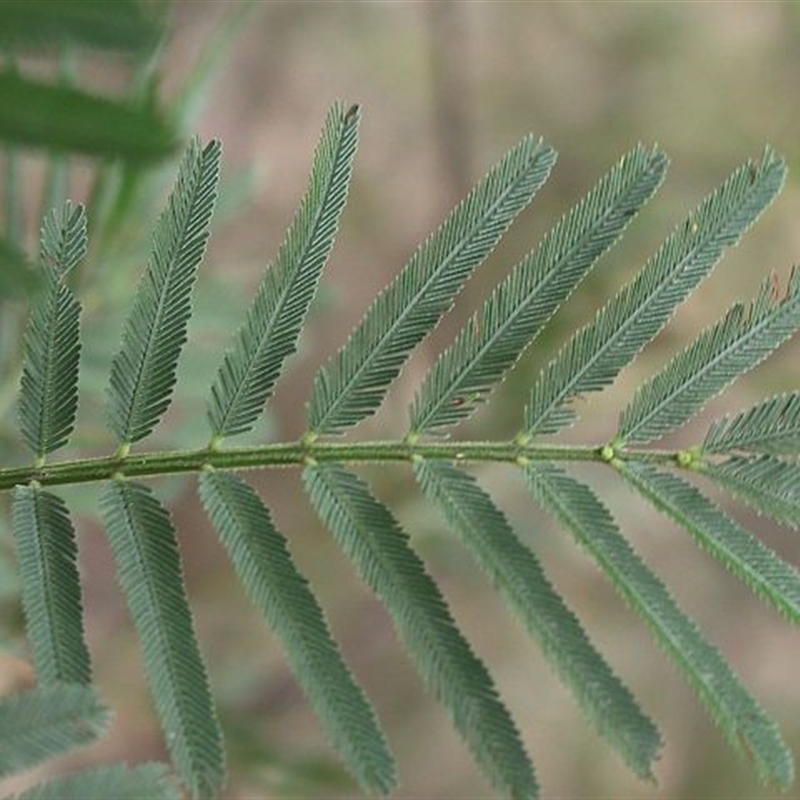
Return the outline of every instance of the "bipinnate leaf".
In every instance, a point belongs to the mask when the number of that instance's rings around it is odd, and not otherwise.
[[[407,536],[386,507],[375,498],[363,480],[335,464],[309,465],[304,471],[304,482],[312,503],[320,517],[358,570],[362,578],[379,597],[393,618],[396,629],[427,686],[446,708],[481,768],[497,792],[508,798],[536,798],[538,790],[532,767],[513,722],[499,698],[490,676],[456,626],[435,582],[428,576],[420,559],[410,547]]]
[[[704,637],[693,622],[683,613],[660,580],[641,560],[621,534],[607,509],[587,486],[577,481],[556,466],[542,462],[526,466],[525,473],[533,497],[572,533],[578,543],[589,552],[627,603],[645,622],[697,694],[733,748],[740,754],[751,758],[762,781],[787,789],[795,778],[792,756],[777,727],[752,696],[742,685],[720,653]]]
[[[779,522],[800,530],[800,464],[767,455],[748,458],[736,455],[720,463],[703,463],[700,470],[718,484],[735,495],[756,510]]]
[[[347,110],[338,102],[328,114],[312,167],[309,185],[274,262],[270,264],[243,325],[235,337],[233,347],[226,354],[213,384],[209,405],[209,417],[215,441],[249,430],[261,412],[281,371],[285,358],[295,351],[298,337],[335,239],[340,216],[345,206],[357,143],[360,110],[356,105]]]
[[[594,315],[594,319],[575,334],[540,374],[533,387],[525,413],[525,437],[553,432],[575,421],[576,413],[568,404],[576,395],[601,389],[613,382],[617,375],[666,324],[676,309],[716,265],[725,249],[734,245],[781,189],[785,178],[785,163],[768,149],[758,164],[751,162],[742,166],[719,188],[706,198],[696,210],[665,242],[634,279]]]
[[[40,762],[86,744],[97,738],[107,725],[108,713],[101,705],[93,688],[82,684],[54,683],[17,694],[6,695],[0,699],[0,779],[29,768]]]
[[[16,796],[16,800],[145,800],[180,800],[181,795],[171,783],[165,765],[154,763],[148,763],[131,768],[120,765],[85,770],[72,774],[57,778],[36,786]]]
[[[415,474],[425,494],[441,508],[443,515],[502,594],[511,609],[539,643],[545,656],[577,699],[585,715],[619,752],[633,771],[641,777],[652,778],[651,766],[659,751],[661,739],[652,721],[642,713],[629,691],[619,680],[588,638],[578,620],[551,585],[534,553],[521,543],[501,512],[472,476],[457,469],[447,462],[422,459],[414,464]]]
[[[84,636],[80,579],[77,567],[77,548],[75,534],[66,505],[60,498],[36,486],[16,486],[13,495],[13,533],[27,633],[38,681],[43,686],[59,682],[76,683],[89,683],[91,675],[90,659]]]
[[[785,561],[724,513],[696,487],[677,476],[642,463],[620,461],[616,467],[623,477],[657,508],[690,533],[698,545],[708,552],[728,570],[748,585],[752,590],[782,613],[794,624],[800,626],[800,575],[795,568]]]
[[[137,290],[130,313],[124,325],[121,348],[112,363],[109,387],[109,426],[121,445],[126,446],[149,435],[170,404],[179,355],[186,340],[186,329],[191,310],[191,294],[200,262],[205,252],[220,172],[221,146],[215,139],[202,150],[197,139],[193,139],[181,163],[176,184],[156,227],[151,258]]]
[[[371,794],[387,795],[396,781],[393,760],[370,704],[348,670],[307,581],[297,570],[290,556],[285,539],[274,527],[268,510],[251,487],[233,474],[209,470],[201,473],[199,489],[204,506],[228,553],[243,586],[282,642],[294,675],[303,688],[337,750],[364,791]]]
[[[101,497],[100,506],[117,568],[117,573],[142,644],[146,673],[171,756],[182,778],[190,787],[194,797],[214,796],[224,783],[224,771],[221,735],[212,703],[205,669],[198,646],[186,595],[175,532],[167,512],[147,486],[116,478],[106,484]]]
[[[800,392],[792,392],[771,397],[740,413],[722,418],[711,426],[702,445],[702,451],[706,453],[729,453],[735,451],[781,455],[800,455]]]
[[[529,136],[507,154],[451,213],[438,229],[419,248],[398,276],[376,299],[339,353],[317,373],[308,412],[308,427],[311,434],[339,433],[374,413],[379,406],[390,384],[399,373],[412,350],[435,326],[452,305],[453,299],[474,270],[489,254],[514,218],[530,201],[549,175],[556,156],[551,148]]]
[[[800,327],[800,270],[794,270],[786,295],[779,296],[771,279],[766,279],[758,295],[748,308],[741,304],[734,305],[722,320],[702,333],[691,345],[672,359],[662,371],[638,388],[628,407],[623,411],[615,444],[647,442],[663,436],[688,421],[710,399],[739,377],[765,359]]]
[[[53,212],[45,218],[42,230],[41,251],[43,286],[35,296],[24,338],[24,353],[20,392],[20,427],[26,443],[40,461],[49,453],[65,445],[74,427],[78,400],[78,377],[80,346],[79,316],[80,304],[65,282],[66,276],[85,254],[87,246],[86,217],[82,206],[73,207],[68,201],[60,212]]]
[[[584,199],[570,210],[544,238],[538,248],[521,261],[504,281],[498,285],[481,309],[459,333],[453,345],[444,351],[425,378],[411,408],[411,434],[430,432],[452,425],[470,416],[538,334],[545,324],[599,259],[619,238],[627,225],[661,185],[667,166],[667,158],[661,151],[638,146],[621,159]]]

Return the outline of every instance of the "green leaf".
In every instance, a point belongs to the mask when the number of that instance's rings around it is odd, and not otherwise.
[[[312,434],[339,433],[374,413],[382,401],[388,387],[401,370],[411,351],[435,326],[452,305],[454,297],[474,270],[487,256],[515,217],[529,202],[548,176],[555,161],[555,152],[540,141],[528,136],[502,159],[419,248],[399,275],[376,299],[337,356],[317,373],[309,408],[309,430]]]
[[[800,626],[800,575],[797,571],[724,513],[694,486],[669,473],[658,471],[649,465],[630,462],[619,462],[618,469],[621,475],[656,507],[688,531],[699,545],[713,556],[728,570],[743,581],[757,594],[770,603],[796,625]]]
[[[642,714],[630,692],[618,679],[587,637],[578,620],[549,582],[536,556],[518,540],[503,514],[472,477],[441,461],[418,460],[413,467],[424,493],[440,507],[444,516],[503,595],[505,600],[533,637],[538,640],[545,656],[573,693],[587,717],[617,750],[638,776],[652,779],[651,766],[662,744],[658,732],[651,720]]]
[[[497,791],[510,798],[536,798],[538,791],[533,770],[514,724],[501,700],[487,671],[458,630],[435,582],[428,576],[420,559],[410,547],[407,536],[385,506],[372,496],[367,485],[355,475],[334,464],[306,467],[303,477],[310,498],[321,519],[332,531],[339,545],[353,562],[364,580],[380,598],[392,616],[398,633],[428,687],[447,709],[479,765]]]
[[[727,416],[715,422],[710,428],[701,449],[707,453],[726,453],[736,450],[780,455],[785,454],[800,454],[800,392],[792,392],[771,397],[742,412],[731,417]]]
[[[181,795],[168,781],[169,776],[164,765],[152,763],[130,768],[118,765],[87,770],[48,781],[17,795],[16,800],[112,800],[180,800]]]
[[[294,675],[306,693],[334,745],[365,792],[384,795],[390,791],[396,781],[393,760],[370,704],[348,670],[307,581],[297,570],[288,551],[285,539],[273,526],[269,512],[253,489],[235,475],[206,470],[200,477],[200,494],[207,512],[230,556],[240,581],[252,600],[261,610],[283,644]]]
[[[683,613],[658,577],[651,572],[620,534],[611,515],[588,487],[572,478],[554,465],[542,463],[526,467],[525,473],[534,498],[567,528],[581,545],[590,553],[628,604],[648,625],[658,641],[691,685],[733,748],[740,754],[751,757],[762,780],[787,790],[795,778],[792,757],[775,724],[739,681],[718,651],[704,637],[692,621]]]
[[[221,146],[215,139],[202,150],[197,139],[191,142],[181,164],[176,185],[157,224],[152,255],[133,302],[133,306],[124,326],[121,349],[112,362],[109,391],[109,425],[120,444],[127,445],[146,437],[153,429],[170,404],[179,355],[186,340],[186,329],[191,310],[191,294],[198,268],[205,251],[216,196],[220,170]]]
[[[17,48],[75,43],[112,50],[139,51],[151,48],[160,36],[161,28],[148,6],[137,0],[114,0],[113,4],[103,0],[34,0],[4,0],[0,5],[0,45]]]
[[[357,105],[347,110],[338,103],[329,112],[315,156],[309,185],[274,263],[269,266],[244,324],[237,334],[232,349],[227,352],[215,380],[209,405],[209,416],[215,440],[249,430],[261,412],[279,375],[286,357],[293,353],[309,306],[316,292],[320,276],[333,245],[340,217],[345,205],[356,147],[360,112]]]
[[[657,149],[647,150],[640,145],[625,156],[545,237],[537,249],[526,257],[494,291],[483,307],[459,333],[453,345],[442,353],[420,388],[411,409],[411,433],[416,434],[446,427],[470,416],[492,388],[514,364],[549,319],[603,254],[618,240],[627,225],[660,186],[667,167],[667,157]]]
[[[167,511],[160,504],[147,486],[124,480],[115,480],[106,484],[101,497],[101,511],[114,555],[119,581],[123,589],[143,647],[145,666],[151,690],[175,765],[196,798],[214,795],[225,782],[221,736],[212,703],[205,669],[197,643],[186,595],[175,533]]]
[[[552,433],[574,421],[577,413],[567,404],[579,394],[599,390],[612,383],[618,374],[665,325],[677,307],[715,266],[726,248],[733,246],[782,188],[786,170],[784,162],[768,149],[759,164],[748,163],[739,168],[722,186],[705,199],[695,212],[671,235],[635,278],[595,315],[594,319],[574,335],[542,372],[533,387],[525,413],[525,431],[527,436]]]
[[[786,296],[779,297],[771,280],[765,281],[757,297],[747,309],[741,304],[734,305],[722,320],[702,333],[691,345],[676,356],[664,369],[638,389],[622,416],[617,440],[621,443],[644,443],[663,436],[688,421],[709,399],[717,394],[742,374],[759,364],[800,327],[800,270],[794,270]]]
[[[64,283],[67,274],[84,257],[87,246],[86,219],[82,205],[74,208],[67,202],[61,212],[53,212],[45,218],[42,230],[41,257],[43,263],[44,287],[35,298],[24,339],[24,354],[20,401],[20,419],[21,431],[29,448],[41,459],[47,454],[65,445],[74,427],[78,398],[78,377],[80,346],[79,319],[81,308],[71,289]]]
[[[136,105],[91,94],[76,88],[54,85],[22,77],[10,70],[0,70],[0,140],[25,146],[65,150],[100,158],[121,158],[127,161],[150,162],[163,160],[174,153],[179,143],[178,134],[151,103]]]
[[[800,529],[800,464],[792,463],[767,455],[755,458],[747,458],[735,456],[719,464],[703,464],[701,471],[723,487],[734,494],[760,513],[765,514],[773,519],[796,529]]]
[[[0,698],[0,779],[24,770],[40,762],[91,742],[105,729],[108,721],[108,713],[100,704],[92,687],[78,684],[56,683]]]
[[[16,486],[13,495],[13,530],[18,569],[22,587],[22,598],[28,637],[39,684],[47,685],[59,682],[86,683],[90,681],[90,658],[84,637],[82,617],[81,586],[77,566],[77,550],[75,534],[66,505],[59,497],[34,486]]]

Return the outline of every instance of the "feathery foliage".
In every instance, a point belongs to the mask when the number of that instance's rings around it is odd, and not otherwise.
[[[739,303],[733,306],[721,321],[702,333],[688,348],[676,356],[664,369],[637,390],[629,406],[623,411],[617,441],[642,443],[661,437],[687,421],[711,398],[737,378],[760,363],[800,327],[800,271],[794,269],[785,298],[779,297],[772,279],[765,280],[757,297],[748,308]]]
[[[226,354],[213,386],[209,412],[214,441],[249,430],[263,409],[287,356],[294,352],[301,328],[332,246],[346,199],[356,147],[360,110],[356,105],[345,111],[343,104],[336,104],[328,115],[312,168],[310,184],[274,263],[269,266],[243,326],[237,334],[233,348]]]
[[[451,425],[470,416],[489,390],[504,376],[552,315],[604,252],[614,244],[627,225],[662,183],[667,164],[666,156],[656,149],[648,150],[639,146],[624,157],[608,175],[547,234],[536,251],[523,260],[495,290],[483,307],[462,330],[453,345],[443,352],[423,383],[411,409],[411,435]]]
[[[316,376],[309,406],[309,432],[314,435],[340,432],[375,412],[392,380],[398,375],[411,351],[434,327],[451,306],[454,298],[473,271],[489,254],[512,220],[530,201],[549,175],[555,161],[555,151],[529,136],[507,154],[484,178],[421,246],[398,276],[376,299],[344,347]]]
[[[528,436],[554,432],[574,421],[575,411],[567,405],[576,395],[600,389],[612,382],[618,374],[665,325],[677,307],[714,267],[725,249],[734,245],[781,189],[785,178],[785,163],[768,149],[759,163],[749,163],[736,170],[724,185],[710,195],[669,238],[635,278],[598,312],[593,321],[577,332],[543,371],[533,386],[525,414],[525,431]]]
[[[45,285],[35,300],[25,335],[23,370],[20,391],[20,427],[27,444],[39,459],[66,444],[74,426],[78,400],[78,377],[80,346],[79,335],[80,304],[64,281],[69,273],[84,256],[87,248],[86,217],[82,206],[72,207],[69,201],[60,213],[53,212],[45,218],[41,238],[41,257]]]
[[[175,533],[167,512],[146,486],[118,478],[107,483],[99,503],[118,570],[118,576],[142,642],[145,664],[155,703],[165,729],[167,744],[178,769],[196,797],[212,796],[222,786],[224,769],[220,733],[211,701],[205,669],[199,652],[184,587]]]
[[[787,789],[793,781],[793,768],[791,756],[775,725],[740,683],[720,654],[702,635],[695,625],[679,608],[661,581],[646,566],[619,532],[611,515],[588,487],[572,478],[557,467],[546,463],[526,466],[525,474],[534,497],[570,531],[576,539],[593,557],[631,608],[647,623],[662,646],[688,680],[733,747],[752,757],[763,780]]]
[[[77,550],[75,535],[66,505],[59,497],[34,485],[16,486],[13,496],[13,532],[28,634],[37,675],[42,686],[58,682],[85,683],[90,682],[90,659],[84,638],[80,580],[76,566]]]
[[[800,528],[800,464],[784,461],[768,455],[763,455],[755,458],[746,458],[739,456],[734,456],[718,464],[703,464],[702,471],[720,485],[758,511],[781,523],[796,529]]]
[[[325,725],[332,741],[365,791],[387,793],[395,783],[394,765],[373,710],[348,671],[307,582],[297,571],[288,552],[284,537],[274,528],[268,510],[250,487],[234,475],[206,470],[200,477],[200,494],[209,516],[228,551],[241,582],[283,643],[294,673],[306,692],[313,707]]]
[[[651,767],[661,744],[659,735],[652,722],[642,714],[629,691],[620,682],[586,636],[579,622],[550,584],[534,554],[519,541],[503,515],[473,477],[444,462],[420,459],[415,464],[415,473],[425,493],[440,506],[444,515],[503,594],[509,605],[540,644],[545,655],[577,698],[586,715],[620,752],[632,770],[642,777],[652,777]]]
[[[744,412],[729,417],[725,417],[711,425],[702,445],[702,452],[710,454],[721,454],[734,451],[744,451],[760,453],[795,455],[800,453],[800,392],[793,392],[769,398]]]
[[[0,778],[4,778],[15,772],[29,768],[42,761],[88,743],[96,738],[106,726],[108,714],[101,705],[93,688],[87,685],[62,683],[38,687],[29,691],[3,697],[0,701]]]
[[[537,784],[528,758],[513,722],[498,696],[490,676],[458,630],[434,581],[428,576],[420,559],[409,546],[408,538],[386,507],[375,498],[361,479],[336,464],[308,467],[304,472],[304,480],[312,504],[365,581],[382,600],[392,615],[396,628],[428,687],[444,705],[492,785],[506,797],[531,798],[537,796]]]
[[[110,800],[140,800],[145,797],[149,800],[179,800],[180,795],[167,780],[166,768],[159,764],[145,764],[134,768],[118,766],[88,770],[49,781],[17,795],[16,800]]]
[[[40,685],[33,695],[0,702],[0,767],[14,771],[89,737],[94,710],[70,711],[91,675],[84,641],[76,537],[66,503],[50,490],[59,485],[106,481],[99,503],[119,576],[142,647],[150,688],[178,777],[195,797],[221,796],[224,772],[222,740],[189,608],[175,529],[157,494],[134,479],[196,472],[203,504],[242,585],[284,647],[288,663],[344,763],[365,793],[387,795],[396,783],[394,764],[375,712],[345,663],[313,588],[293,563],[288,540],[275,527],[265,502],[234,470],[262,467],[302,467],[305,490],[320,519],[386,609],[424,684],[443,705],[497,794],[509,798],[538,797],[536,772],[490,673],[458,628],[438,586],[393,514],[349,467],[361,463],[403,462],[575,697],[586,717],[639,777],[651,778],[661,742],[658,730],[597,648],[557,586],[549,581],[532,544],[519,539],[504,514],[466,465],[498,461],[523,473],[534,500],[587,551],[627,605],[646,625],[736,751],[752,761],[761,780],[787,789],[793,780],[793,761],[777,727],[631,544],[591,483],[568,472],[574,462],[605,470],[690,534],[691,540],[797,626],[800,622],[800,574],[694,486],[698,476],[781,524],[800,526],[800,391],[789,391],[714,422],[694,446],[673,452],[648,446],[691,420],[709,400],[762,361],[800,328],[800,270],[791,275],[784,295],[770,278],[749,305],[738,303],[636,391],[621,413],[617,433],[605,446],[541,443],[536,436],[557,433],[577,418],[573,398],[611,385],[773,199],[784,181],[784,162],[768,149],[759,162],[748,162],[703,201],[626,286],[568,341],[533,382],[521,432],[511,441],[446,440],[449,427],[467,421],[662,183],[668,160],[658,148],[635,147],[521,260],[440,356],[416,392],[405,437],[385,442],[332,439],[375,412],[412,351],[454,304],[456,294],[551,173],[556,153],[530,135],[508,153],[426,241],[370,308],[342,348],[316,375],[308,407],[308,430],[295,441],[226,448],[226,438],[252,430],[296,345],[335,239],[352,175],[360,111],[336,103],[324,123],[305,195],[208,392],[212,442],[189,451],[131,453],[130,445],[151,435],[171,401],[190,314],[192,288],[207,243],[220,169],[220,145],[191,143],[155,233],[153,251],[123,328],[122,347],[109,366],[109,420],[118,449],[102,457],[45,458],[68,442],[75,422],[81,339],[78,299],[66,279],[87,248],[84,210],[67,204],[44,222],[37,284],[21,358],[20,437],[33,453],[32,465],[0,467],[0,491],[13,490],[13,532],[31,655]],[[87,771],[30,790],[23,797],[176,797],[161,766]],[[51,723],[60,733],[36,735]],[[15,270],[20,287],[28,268]]]
[[[772,604],[796,625],[800,625],[800,576],[796,570],[727,516],[695,487],[672,474],[659,471],[645,464],[618,462],[617,467],[626,480],[640,492],[656,507],[677,522],[694,537],[698,544],[713,555],[725,567],[748,584],[753,591]]]
[[[220,169],[221,147],[218,141],[212,141],[202,150],[198,140],[193,139],[181,164],[176,185],[155,230],[152,258],[141,281],[123,331],[122,346],[111,366],[109,389],[109,427],[123,448],[148,435],[169,406],[180,352],[186,340],[186,326],[191,313],[191,295],[199,264],[205,252],[216,195]]]

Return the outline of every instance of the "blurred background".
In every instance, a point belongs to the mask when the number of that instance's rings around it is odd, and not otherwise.
[[[782,286],[800,251],[800,93],[800,4],[787,2],[577,2],[353,0],[255,2],[176,0],[170,8],[167,38],[152,61],[153,88],[163,109],[180,108],[179,132],[223,139],[225,176],[218,218],[196,293],[196,309],[174,405],[153,446],[202,446],[208,438],[203,401],[222,354],[302,195],[323,116],[335,98],[362,104],[364,118],[350,201],[310,324],[257,434],[262,441],[295,439],[304,431],[304,407],[316,367],[340,346],[371,300],[476,180],[528,131],[541,135],[561,154],[549,182],[460,296],[458,306],[409,364],[380,414],[357,430],[359,437],[403,436],[408,402],[435,355],[496,282],[637,141],[660,144],[672,161],[665,185],[484,410],[456,435],[466,438],[511,436],[518,430],[527,385],[567,335],[637,270],[674,226],[739,164],[772,144],[790,163],[789,183],[771,210],[612,389],[586,401],[587,417],[563,438],[603,444],[614,432],[619,410],[638,384],[738,298],[750,298],[773,269]],[[400,467],[365,473],[403,521],[452,605],[453,613],[493,673],[530,749],[546,798],[748,798],[780,796],[757,784],[748,765],[735,758],[646,631],[564,533],[535,511],[517,474],[499,466],[479,473],[524,540],[536,547],[553,579],[609,660],[662,728],[666,743],[654,786],[638,782],[586,724],[533,645]],[[160,482],[181,531],[189,591],[227,739],[230,798],[355,797],[256,610],[247,603],[187,481]],[[305,503],[295,470],[252,476],[323,604],[350,663],[376,705],[398,759],[401,798],[464,798],[492,796],[440,708],[425,694],[382,609],[362,586]],[[779,722],[796,752],[800,752],[800,638],[670,525],[600,470],[584,473],[611,506],[628,536]],[[161,735],[147,696],[135,634],[116,585],[110,553],[92,514],[96,491],[69,491],[70,506],[86,510],[79,527],[89,632],[99,686],[117,715],[110,737],[65,763],[164,758]],[[85,382],[74,446],[82,452],[107,452],[111,442],[102,425],[102,394],[110,356],[176,162],[166,160],[131,189],[127,214],[85,274]],[[794,342],[713,404],[672,442],[697,443],[711,418],[800,384],[800,344]],[[86,57],[72,65],[82,82],[112,92],[132,81],[133,66]],[[22,166],[27,196],[21,241],[34,252],[42,161],[33,153]],[[800,564],[797,536],[732,507],[733,512],[787,559]],[[29,681],[19,635],[2,644],[20,656],[0,661],[0,691]],[[6,562],[2,572],[4,628],[20,631],[13,572]],[[68,177],[68,196],[87,202],[93,161],[74,159]],[[15,454],[13,418],[6,413],[0,447]],[[53,66],[41,54],[22,65],[45,72]]]

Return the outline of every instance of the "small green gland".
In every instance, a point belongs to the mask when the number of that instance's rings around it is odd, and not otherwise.
[[[599,454],[602,460],[607,463],[611,463],[614,459],[616,455],[615,448],[611,445],[607,444],[600,449]]]
[[[518,446],[522,447],[526,447],[530,442],[532,438],[530,434],[524,431],[519,433],[518,433],[513,442]]]
[[[681,450],[676,455],[676,460],[679,465],[684,468],[691,468],[696,462],[696,456],[692,451],[686,450]]]

